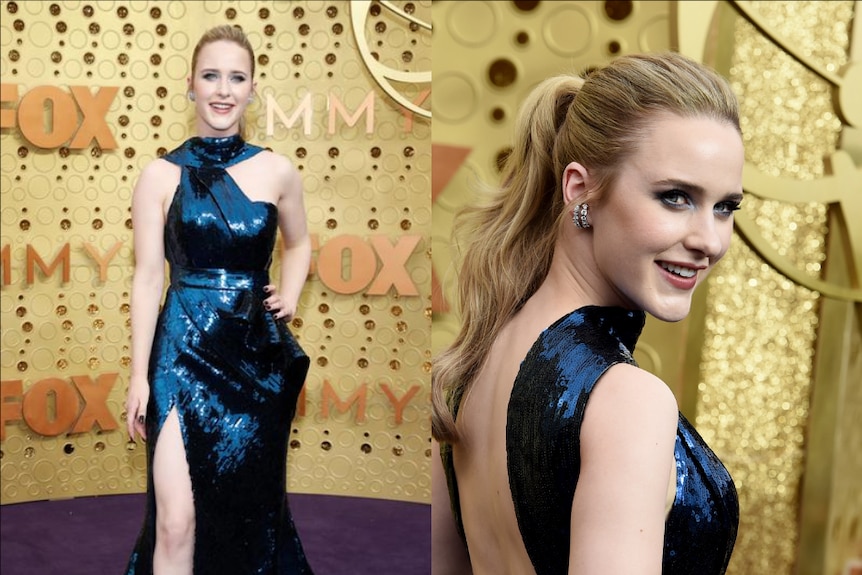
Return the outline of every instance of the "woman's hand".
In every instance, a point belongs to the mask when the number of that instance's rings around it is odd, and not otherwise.
[[[276,319],[283,319],[289,322],[293,317],[295,313],[295,303],[291,304],[287,302],[276,290],[274,284],[268,284],[263,289],[270,296],[263,300],[265,309]]]
[[[146,378],[141,377],[139,378],[132,377],[130,384],[126,404],[127,429],[131,441],[135,441],[135,436],[136,432],[143,440],[146,440],[146,413],[149,396],[149,384]]]

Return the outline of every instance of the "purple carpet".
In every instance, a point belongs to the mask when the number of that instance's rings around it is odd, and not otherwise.
[[[0,506],[0,572],[4,575],[121,575],[125,568],[127,559],[142,524],[145,502],[144,494],[95,497]],[[316,575],[430,575],[430,505],[350,497],[296,494],[290,496],[290,506],[309,561]]]

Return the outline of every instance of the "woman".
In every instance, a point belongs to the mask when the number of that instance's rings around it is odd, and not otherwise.
[[[131,200],[136,263],[132,291],[132,371],[126,407],[128,433],[148,440],[148,502],[146,519],[128,567],[127,574],[311,573],[285,499],[286,445],[291,421],[309,362],[285,326],[293,315],[309,268],[310,254],[300,176],[286,158],[242,141],[243,112],[254,97],[254,54],[248,40],[238,28],[221,25],[204,33],[193,53],[187,96],[195,105],[197,136],[143,169]],[[282,236],[280,286],[269,283],[268,271],[278,230]],[[158,312],[163,288],[165,258],[170,264],[170,284],[162,311]]]
[[[483,206],[468,211],[461,223],[470,233],[459,278],[463,325],[454,343],[436,361],[433,374],[433,434],[441,444],[433,475],[433,554],[436,573],[515,574],[719,574],[725,571],[736,535],[739,507],[731,476],[681,414],[667,385],[636,366],[631,354],[648,312],[663,321],[679,321],[688,314],[693,290],[728,249],[735,211],[741,202],[743,153],[736,100],[727,83],[713,72],[677,54],[624,56],[583,79],[569,76],[550,78],[537,87],[523,106],[499,191]]]

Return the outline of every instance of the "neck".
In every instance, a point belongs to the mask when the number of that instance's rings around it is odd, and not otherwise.
[[[620,305],[620,300],[610,288],[598,269],[593,256],[592,239],[582,233],[575,237],[575,232],[570,233],[562,232],[556,242],[554,254],[547,276],[542,284],[530,300],[541,306],[547,306],[562,314],[586,305],[610,306]]]
[[[198,118],[195,124],[195,132],[199,138],[224,138],[239,135],[240,133],[239,127],[235,124],[224,130],[216,130]]]

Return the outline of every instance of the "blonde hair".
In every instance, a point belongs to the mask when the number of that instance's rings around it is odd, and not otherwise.
[[[208,44],[219,41],[225,41],[232,42],[236,44],[247,51],[250,59],[251,69],[251,78],[254,78],[255,66],[255,58],[254,51],[247,36],[239,26],[224,24],[209,29],[201,36],[192,53],[191,72],[193,78],[197,65],[200,51]],[[247,137],[247,131],[245,119],[243,117],[240,122],[240,133],[244,139]]]
[[[670,113],[683,117],[708,117],[731,125],[740,131],[737,99],[724,79],[710,69],[676,53],[622,56],[607,66],[589,73],[586,78],[570,75],[555,76],[540,83],[523,102],[516,124],[513,149],[506,159],[499,188],[493,191],[485,204],[465,208],[456,219],[455,234],[464,255],[457,282],[462,324],[454,342],[434,360],[432,375],[432,434],[436,439],[452,443],[458,439],[454,418],[459,402],[481,368],[498,333],[540,286],[549,271],[560,226],[571,207],[564,205],[561,184],[563,170],[572,160],[584,165],[596,179],[596,187],[588,192],[590,199],[597,199],[612,185],[619,166],[638,150],[639,141],[659,114]]]

